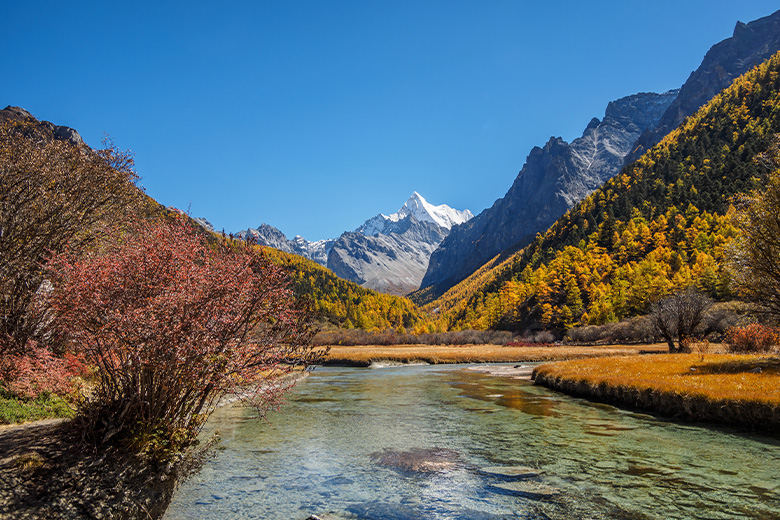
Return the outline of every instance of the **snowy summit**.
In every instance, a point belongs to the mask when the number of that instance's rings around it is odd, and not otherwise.
[[[449,231],[455,225],[466,222],[474,216],[469,209],[457,210],[445,204],[436,206],[428,202],[416,190],[398,211],[389,215],[380,214],[368,220],[355,231],[370,236],[387,233],[391,229],[393,224],[411,216],[422,222],[431,222]]]

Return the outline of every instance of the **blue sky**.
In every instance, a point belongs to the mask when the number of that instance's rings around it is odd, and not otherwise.
[[[774,12],[777,2],[708,0],[568,2],[484,1],[446,1],[48,2],[4,0],[0,45],[4,74],[0,87],[0,105],[19,105],[40,119],[75,127],[90,145],[98,146],[106,133],[122,148],[133,150],[146,192],[165,205],[172,205],[209,219],[218,230],[236,231],[266,222],[289,234],[314,239],[335,237],[379,212],[395,212],[415,189],[431,202],[479,212],[506,193],[532,146],[542,145],[553,135],[570,141],[580,135],[591,117],[602,117],[608,101],[641,91],[663,91],[681,86],[712,45],[731,35],[737,20],[747,22]]]

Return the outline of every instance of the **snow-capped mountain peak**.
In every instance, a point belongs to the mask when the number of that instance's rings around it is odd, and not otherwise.
[[[411,216],[420,221],[430,222],[449,231],[454,225],[464,223],[474,216],[468,209],[460,211],[452,208],[445,204],[436,206],[426,201],[416,190],[412,195],[397,212],[387,215],[381,213],[369,219],[355,231],[368,236],[375,236],[388,233],[392,230],[393,224]]]
[[[415,191],[412,195],[404,204],[398,212],[390,215],[387,218],[392,221],[396,222],[410,215],[412,215],[420,221],[426,221],[434,223],[449,230],[453,225],[462,224],[474,216],[468,209],[460,211],[452,208],[445,204],[436,206],[427,202],[425,198]]]

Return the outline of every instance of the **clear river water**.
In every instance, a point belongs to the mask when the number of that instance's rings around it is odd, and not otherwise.
[[[269,413],[267,420],[257,419],[252,410],[234,404],[217,410],[207,424],[205,435],[219,429],[222,440],[214,457],[178,489],[164,520],[231,519],[305,520],[312,514],[324,519],[410,520],[417,519],[582,519],[780,519],[780,436],[760,435],[743,430],[672,422],[641,413],[565,396],[522,380],[488,375],[463,364],[372,368],[318,368],[295,387],[281,411]]]

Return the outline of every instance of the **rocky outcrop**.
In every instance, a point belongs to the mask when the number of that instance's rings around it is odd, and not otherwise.
[[[5,124],[8,120],[27,121],[33,122],[48,129],[52,134],[54,139],[67,141],[76,146],[80,146],[85,144],[79,133],[71,127],[56,125],[47,121],[39,121],[26,110],[22,108],[14,106],[8,106],[0,112],[0,124]]]
[[[552,137],[544,147],[535,147],[529,154],[525,164],[506,195],[476,217],[452,229],[449,235],[432,255],[421,287],[436,285],[438,294],[465,278],[494,256],[504,251],[527,245],[537,233],[545,230],[567,210],[618,172],[636,139],[646,130],[655,126],[664,112],[677,95],[677,91],[671,91],[663,94],[641,93],[608,103],[603,120],[592,119],[580,138],[568,143],[559,137]]]
[[[733,36],[715,45],[708,51],[699,67],[690,76],[680,90],[679,95],[663,114],[657,126],[644,133],[638,140],[631,153],[626,158],[626,165],[638,158],[647,150],[656,144],[666,135],[682,123],[685,118],[693,114],[716,95],[731,84],[734,80],[753,67],[765,61],[780,49],[780,10],[771,15],[748,23],[737,22]]]

